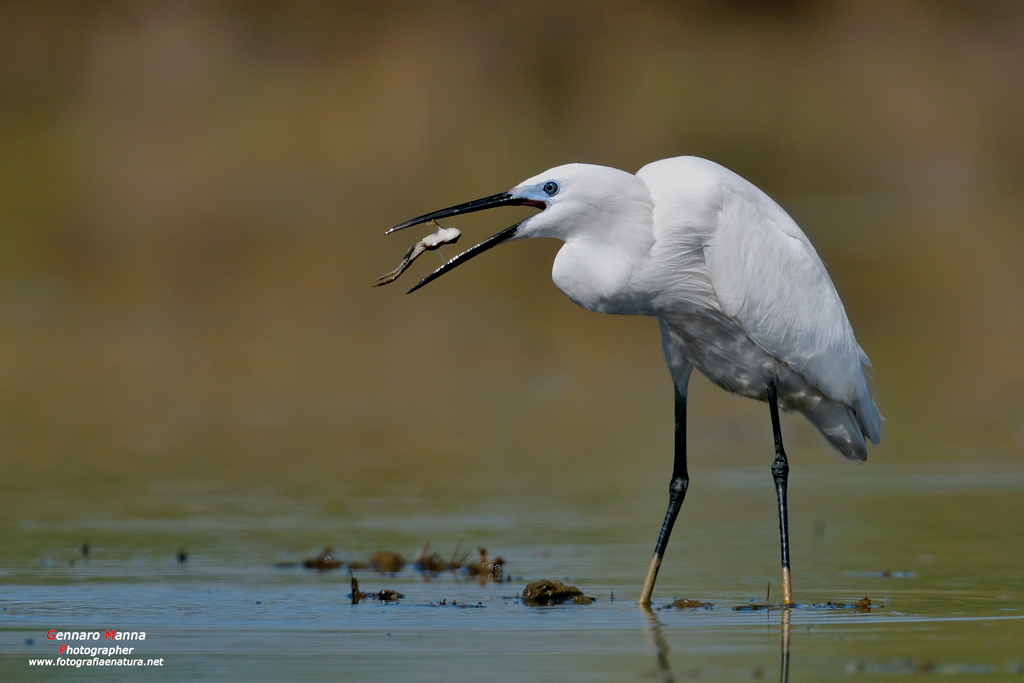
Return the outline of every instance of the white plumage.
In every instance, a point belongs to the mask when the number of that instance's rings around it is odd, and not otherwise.
[[[882,421],[870,394],[863,367],[870,362],[857,343],[841,301],[821,261],[808,239],[786,212],[757,187],[716,163],[695,157],[680,157],[651,163],[634,175],[604,166],[573,164],[557,167],[529,179],[510,191],[509,195],[547,203],[545,210],[521,223],[512,239],[550,236],[566,242],[555,258],[552,274],[556,286],[579,306],[604,313],[650,315],[659,318],[665,357],[678,388],[684,393],[693,367],[723,389],[763,401],[768,379],[777,378],[780,406],[803,413],[841,454],[856,461],[867,458],[865,436],[877,444]],[[556,195],[542,197],[538,189],[550,181],[558,184]]]

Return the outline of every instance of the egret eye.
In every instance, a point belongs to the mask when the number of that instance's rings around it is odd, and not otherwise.
[[[558,193],[559,189],[559,184],[554,181],[547,181],[542,187],[543,192],[549,196],[553,196]]]

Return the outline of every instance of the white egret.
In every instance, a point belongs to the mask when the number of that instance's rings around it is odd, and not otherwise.
[[[867,456],[865,437],[878,444],[882,420],[871,396],[863,366],[870,363],[855,337],[836,290],[812,245],[788,214],[756,186],[714,162],[694,157],[679,157],[650,163],[635,174],[597,165],[569,164],[546,171],[505,192],[420,216],[393,227],[389,233],[424,222],[499,206],[526,205],[542,210],[453,258],[410,289],[410,293],[498,243],[524,238],[547,237],[564,241],[554,260],[552,278],[559,290],[585,309],[606,313],[655,316],[659,321],[663,352],[675,386],[675,449],[668,508],[639,599],[640,605],[649,605],[661,559],[689,484],[686,463],[686,401],[688,381],[693,367],[725,390],[769,403],[776,455],[771,467],[779,507],[784,605],[793,605],[789,564],[787,493],[788,466],[778,416],[779,407],[802,413],[837,451],[850,460],[863,461]]]

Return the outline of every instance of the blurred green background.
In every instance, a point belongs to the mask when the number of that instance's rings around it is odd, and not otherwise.
[[[652,543],[671,463],[671,389],[653,320],[595,315],[573,306],[549,281],[555,242],[521,242],[498,249],[410,297],[403,286],[370,289],[420,234],[381,234],[407,217],[507,189],[550,166],[579,160],[634,171],[651,160],[687,154],[712,158],[756,183],[792,213],[826,261],[858,336],[874,364],[872,389],[887,423],[866,467],[1022,462],[1024,442],[1024,6],[1015,2],[853,2],[637,3],[6,2],[0,5],[0,473],[0,558],[32,558],[49,550],[24,522],[96,516],[118,519],[198,514],[198,500],[226,492],[240,515],[303,504],[343,518],[356,502],[434,511],[534,496],[597,501],[619,493],[649,500]],[[764,466],[769,501],[770,428],[764,406],[734,398],[695,377],[690,407],[693,466]],[[794,465],[839,462],[808,424],[793,417],[785,425]],[[527,213],[510,208],[456,220],[471,245]],[[435,265],[429,254],[402,279],[408,285]]]

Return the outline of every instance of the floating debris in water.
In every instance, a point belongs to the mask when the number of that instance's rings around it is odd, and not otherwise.
[[[522,592],[521,597],[523,604],[534,606],[555,605],[570,601],[576,604],[586,605],[594,602],[593,598],[584,595],[582,591],[574,586],[568,586],[557,580],[549,580],[545,579],[527,585]]]
[[[753,611],[777,609],[785,607],[793,607],[796,605],[785,605],[779,604],[773,605],[769,602],[770,598],[770,583],[767,583],[766,596],[763,603],[756,603],[748,605],[736,606],[732,607],[734,611]]]
[[[690,599],[676,599],[670,606],[679,609],[693,609],[698,608],[709,609],[713,609],[713,604]]]
[[[444,571],[453,571],[464,570],[469,576],[479,578],[483,584],[489,581],[506,581],[503,570],[506,561],[499,556],[489,560],[486,548],[480,547],[478,560],[474,562],[466,562],[470,551],[462,549],[462,541],[458,542],[450,560],[446,562],[440,554],[429,552],[430,544],[425,544],[413,560],[413,566],[419,571],[427,574],[434,575]],[[376,564],[373,557],[371,563]]]
[[[380,573],[386,573],[391,574],[396,573],[402,569],[406,564],[404,559],[396,553],[385,551],[378,551],[371,556],[369,563],[374,570]]]
[[[435,574],[449,570],[454,571],[463,569],[471,576],[479,577],[483,580],[504,581],[503,568],[505,561],[502,557],[497,557],[492,560],[488,559],[486,549],[480,548],[479,562],[465,563],[468,552],[461,550],[461,540],[456,547],[451,560],[446,562],[438,553],[429,553],[429,543],[425,544],[414,560],[413,565],[417,570],[430,574]],[[389,551],[377,551],[369,558],[369,562],[337,560],[335,549],[325,546],[316,556],[308,558],[301,563],[307,568],[322,571],[335,570],[345,566],[351,571],[369,569],[385,574],[394,574],[402,570],[408,563],[400,554]],[[293,562],[279,562],[274,565],[279,568],[291,568],[297,565]]]
[[[448,570],[454,571],[463,568],[470,551],[462,551],[462,541],[458,541],[450,561],[446,561],[439,553],[428,553],[430,544],[426,543],[421,550],[413,560],[413,566],[419,571],[435,574]]]
[[[356,605],[361,599],[365,598],[365,594],[359,591],[359,587],[357,579],[352,575],[350,583],[351,587],[351,592],[348,596],[351,600],[351,604]]]
[[[452,600],[450,603],[445,599],[438,603],[432,601],[429,605],[440,607],[453,607],[461,609],[481,609],[486,607],[479,601],[474,605],[463,603],[459,604],[456,600]]]
[[[363,592],[359,590],[358,580],[353,576],[350,583],[351,587],[351,592],[347,595],[351,600],[351,604],[356,605],[362,600],[375,600],[383,602],[393,602],[405,597],[404,595],[394,590],[389,589],[385,589],[375,592]]]
[[[436,223],[436,221],[430,221],[438,230],[413,245],[406,253],[398,267],[389,273],[379,278],[373,287],[377,287],[393,282],[410,266],[413,261],[428,250],[436,250],[442,245],[456,243],[461,236],[461,232],[455,228],[445,228]]]
[[[500,581],[502,578],[503,567],[505,560],[500,556],[492,560],[488,560],[487,555],[487,550],[481,546],[479,549],[479,561],[465,565],[468,572],[471,576],[478,576],[485,582],[490,579]]]
[[[829,601],[825,603],[820,603],[812,605],[813,608],[830,610],[849,609],[853,609],[859,613],[870,613],[873,608],[882,607],[879,605],[873,605],[866,595],[863,599],[859,600],[855,603],[850,604],[846,603]]]
[[[780,609],[783,607],[781,604],[773,605],[762,603],[753,603],[755,604],[734,606],[732,609],[735,611],[755,611],[776,609]]]
[[[453,570],[460,569],[466,562],[471,551],[462,549],[462,542],[461,540],[457,543],[453,553],[451,562],[449,564],[449,568]]]
[[[414,558],[413,565],[417,570],[434,574],[447,570],[449,567],[448,563],[437,553],[426,554],[429,549],[429,543],[425,543],[418,555]]]
[[[732,609],[735,611],[750,611],[771,610],[792,609],[800,606],[795,604],[785,605],[781,603],[770,604],[765,602],[763,603],[756,603],[745,605],[734,606]]]
[[[311,558],[307,558],[302,564],[307,568],[322,571],[335,570],[340,568],[344,563],[338,560],[333,557],[333,549],[325,546],[317,555]]]

